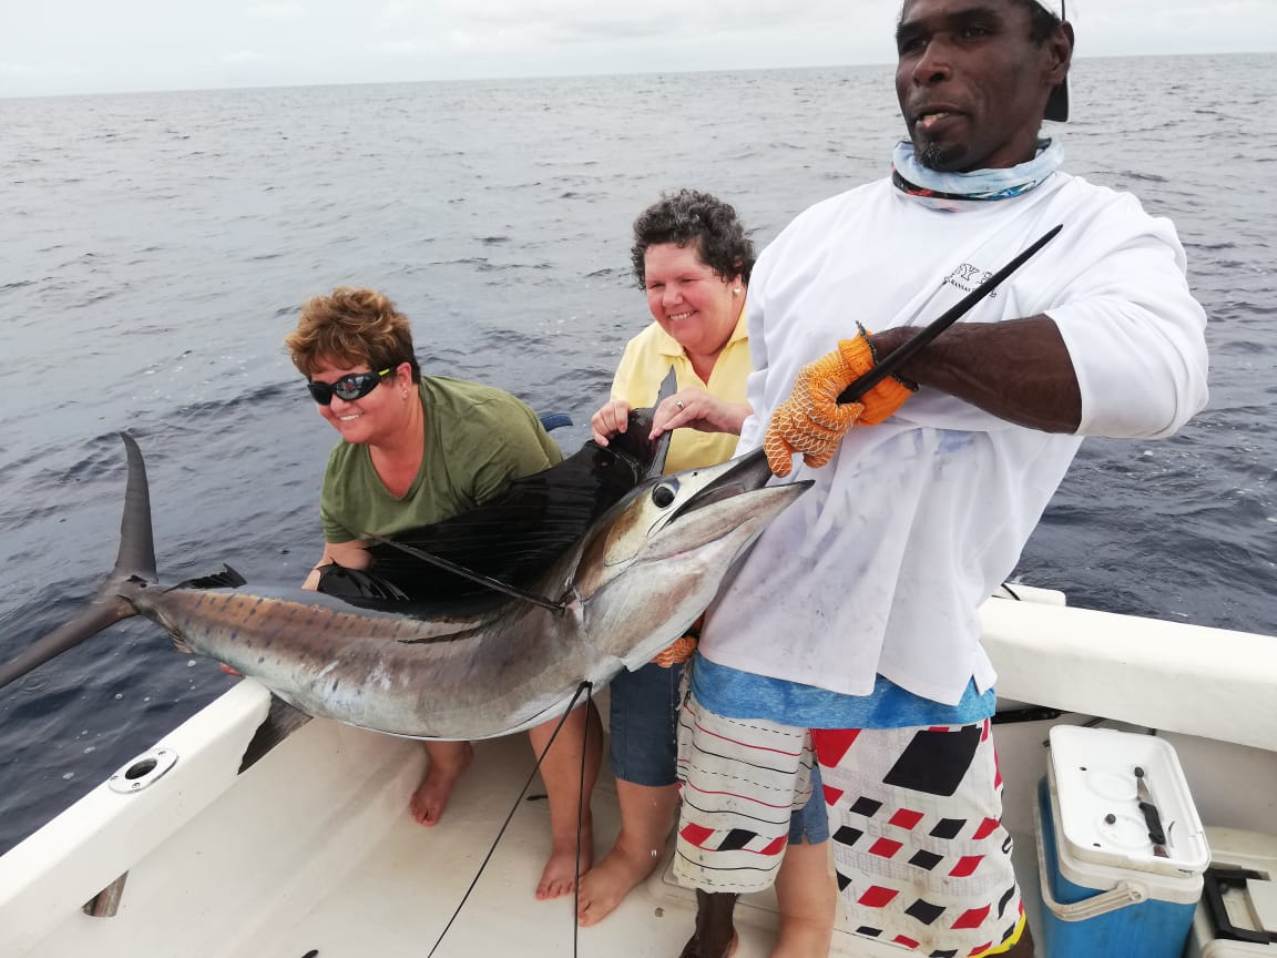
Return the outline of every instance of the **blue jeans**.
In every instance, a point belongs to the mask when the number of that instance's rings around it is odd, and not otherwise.
[[[662,787],[677,784],[677,718],[680,705],[680,687],[685,666],[677,665],[667,669],[650,663],[633,672],[623,671],[611,681],[610,736],[610,758],[614,775],[621,780],[648,787]]]
[[[827,811],[819,765],[813,764],[810,778],[812,786],[811,798],[803,808],[792,813],[788,840],[791,845],[800,843],[817,844],[828,840],[830,836]]]

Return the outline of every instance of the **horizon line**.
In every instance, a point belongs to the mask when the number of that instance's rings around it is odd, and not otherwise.
[[[894,66],[894,61],[882,60],[795,66],[778,66],[673,70],[629,70],[617,72],[537,73],[475,77],[439,77],[404,80],[358,80],[335,82],[319,82],[251,84],[210,87],[157,87],[79,92],[8,94],[0,92],[0,101],[17,100],[32,100],[199,93],[238,92],[261,90],[316,89],[361,86],[398,86],[422,84],[450,84],[512,82],[527,80],[560,80],[616,78],[634,76],[671,76],[843,69],[849,68]],[[1150,58],[1184,58],[1277,56],[1277,50],[1251,50],[1218,52],[1109,54],[1076,57],[1074,62]]]

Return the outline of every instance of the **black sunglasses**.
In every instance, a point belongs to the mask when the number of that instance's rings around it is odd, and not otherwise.
[[[372,391],[379,384],[381,380],[392,372],[392,367],[376,372],[370,372],[347,374],[331,384],[311,381],[307,383],[307,388],[315,402],[324,406],[330,405],[334,395],[348,402],[364,397]]]

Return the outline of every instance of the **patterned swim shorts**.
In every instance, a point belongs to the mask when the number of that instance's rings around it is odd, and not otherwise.
[[[896,945],[933,958],[969,958],[1006,952],[1018,942],[1024,927],[1023,909],[1011,862],[1012,839],[1001,823],[1001,780],[988,720],[972,725],[858,730],[810,730],[757,720],[728,719],[707,711],[691,696],[680,724],[680,775],[684,783],[684,801],[680,815],[675,873],[684,884],[714,892],[754,892],[771,885],[783,854],[790,811],[807,800],[813,756],[818,761],[829,818],[835,874],[849,928],[860,935]]]

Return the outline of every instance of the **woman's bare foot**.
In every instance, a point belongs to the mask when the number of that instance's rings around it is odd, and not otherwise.
[[[584,926],[595,925],[613,911],[635,887],[652,873],[659,863],[673,824],[679,801],[679,787],[675,784],[648,787],[617,777],[615,784],[621,819],[621,829],[613,848],[582,882],[578,913],[579,922]]]
[[[561,725],[554,720],[528,730],[529,740],[535,754],[541,756],[540,773],[546,789],[552,841],[552,851],[536,887],[535,896],[538,900],[554,899],[572,893],[576,884],[578,835],[581,854],[579,873],[583,876],[593,863],[593,833],[589,802],[601,760],[602,729],[596,709],[592,704],[576,708]]]
[[[410,801],[410,812],[417,822],[428,827],[438,824],[456,782],[472,762],[474,754],[472,746],[467,742],[424,742],[428,757],[428,766]]]
[[[578,910],[579,923],[585,927],[595,925],[612,912],[629,893],[635,887],[652,873],[660,860],[658,851],[654,849],[637,853],[624,847],[619,843],[582,881]]]
[[[577,845],[576,836],[566,836],[562,839],[555,838],[550,856],[543,870],[535,895],[538,900],[549,900],[571,894],[574,889],[576,877],[575,865]],[[581,831],[580,848],[581,852],[580,873],[583,877],[591,867],[593,859],[593,845],[592,820],[586,815]]]

